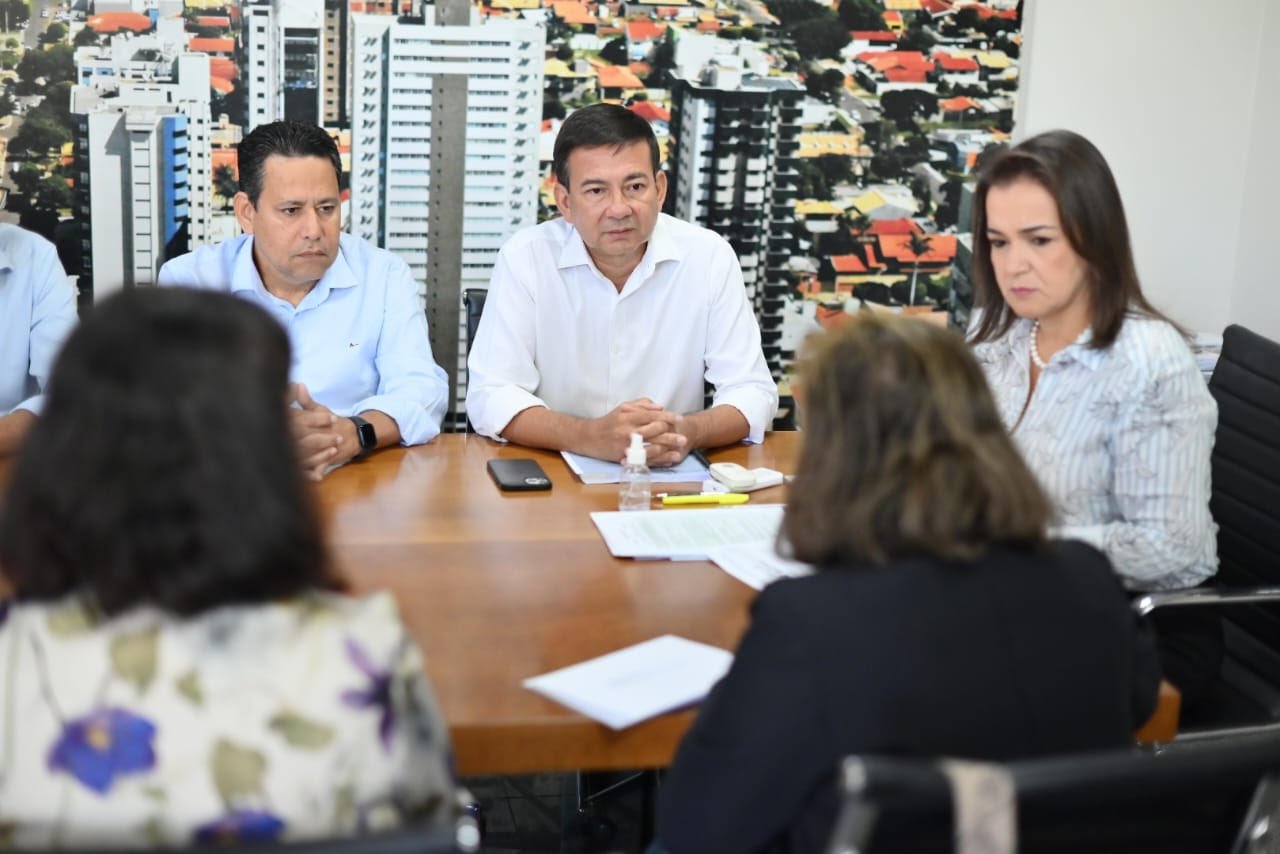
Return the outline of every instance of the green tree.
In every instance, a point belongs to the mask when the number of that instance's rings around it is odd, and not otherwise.
[[[564,119],[567,113],[565,106],[558,98],[552,95],[546,95],[543,102],[542,115],[542,119]]]
[[[915,257],[910,284],[907,305],[915,305],[915,297],[920,258],[928,251],[931,245],[931,237],[912,232],[910,239],[909,251]]]
[[[86,26],[77,32],[73,40],[73,47],[91,46],[99,44],[103,38],[98,33],[91,28]]]
[[[625,37],[620,36],[605,44],[599,54],[600,58],[605,60],[615,65],[628,65],[628,60],[626,50],[626,41]]]
[[[899,50],[917,51],[927,54],[934,46],[937,40],[920,26],[913,26],[900,36],[897,43]]]
[[[824,15],[802,21],[788,28],[788,32],[801,56],[815,58],[837,58],[842,50],[850,41],[849,34],[830,10],[823,9]]]
[[[815,158],[799,158],[796,167],[798,176],[797,193],[799,197],[826,201],[830,201],[833,196],[832,189],[825,176],[813,161]]]
[[[0,91],[0,116],[6,116],[13,115],[17,106],[16,101],[7,89]]]
[[[40,37],[40,43],[46,45],[51,45],[60,43],[64,41],[68,34],[68,28],[66,24],[60,21],[55,21],[49,25],[45,31]]]
[[[869,169],[873,176],[883,181],[889,182],[898,180],[903,174],[905,167],[901,157],[893,149],[886,149],[873,155],[869,165]]]
[[[221,164],[214,171],[213,176],[214,192],[223,199],[222,210],[230,210],[232,206],[232,199],[239,190],[238,183],[233,169],[228,164]]]
[[[50,150],[55,150],[73,139],[68,127],[59,124],[44,113],[32,111],[27,117],[18,132],[9,143],[10,155],[25,154],[43,158]]]
[[[894,121],[900,130],[913,129],[915,117],[927,117],[936,114],[938,108],[936,95],[921,89],[888,90],[880,98],[880,108],[885,117]]]
[[[856,178],[852,159],[843,155],[833,154],[823,154],[813,159],[815,166],[821,174],[827,185],[833,188],[840,184],[852,183]]]
[[[874,0],[840,0],[838,11],[839,17],[847,30],[878,31],[885,29],[883,14],[884,10],[882,4]]]
[[[566,62],[573,60],[573,49],[567,44],[561,44],[556,48],[555,57],[560,60]]]
[[[838,94],[843,88],[845,80],[845,74],[838,69],[829,68],[819,72],[816,68],[806,78],[805,83],[807,92],[816,98],[833,104],[837,102]]]

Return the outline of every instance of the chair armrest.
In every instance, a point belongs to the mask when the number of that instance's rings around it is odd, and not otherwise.
[[[1227,588],[1195,588],[1184,590],[1147,593],[1133,600],[1132,607],[1142,617],[1159,608],[1174,607],[1216,605],[1220,606],[1264,602],[1280,602],[1280,587],[1274,586]]]

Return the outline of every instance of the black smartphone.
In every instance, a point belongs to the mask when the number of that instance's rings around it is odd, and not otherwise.
[[[515,458],[511,459],[492,459],[487,462],[488,472],[500,489],[504,491],[531,491],[550,490],[552,485],[550,480],[537,462],[529,458]]]

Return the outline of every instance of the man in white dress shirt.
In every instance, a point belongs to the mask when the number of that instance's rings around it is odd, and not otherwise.
[[[746,440],[758,443],[777,410],[777,390],[763,357],[759,328],[746,295],[737,257],[727,242],[712,232],[660,213],[667,187],[654,134],[643,119],[619,105],[598,104],[576,111],[563,123],[554,148],[555,196],[562,217],[519,232],[503,246],[493,273],[482,319],[470,350],[467,409],[472,425],[483,435],[529,446],[570,451],[608,460],[620,460],[632,431],[645,437],[651,466],[675,464],[692,450]],[[714,386],[712,405],[704,408],[706,382]]]

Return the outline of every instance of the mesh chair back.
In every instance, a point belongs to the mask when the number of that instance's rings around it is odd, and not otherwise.
[[[1210,508],[1218,527],[1219,570],[1214,583],[1229,587],[1280,585],[1280,344],[1234,324],[1225,330],[1222,351],[1209,386],[1220,412],[1212,460],[1212,492]],[[1273,650],[1280,650],[1280,610],[1273,606],[1251,606],[1224,610],[1224,616]]]
[[[1004,765],[1014,786],[1019,852],[1219,852],[1245,849],[1239,841],[1277,822],[1275,799],[1258,794],[1275,792],[1275,776],[1280,770],[1280,738],[1268,736],[1232,736],[1167,748],[1159,753],[1137,750],[1112,751],[1014,761]],[[845,761],[843,777],[845,802],[828,852],[844,854],[884,851],[951,851],[951,793],[940,763],[927,760],[853,757]]]

